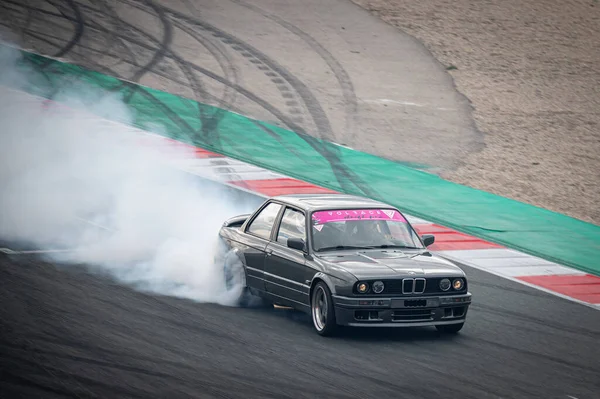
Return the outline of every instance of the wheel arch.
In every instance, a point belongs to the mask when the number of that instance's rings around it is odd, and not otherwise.
[[[312,299],[315,286],[320,282],[323,282],[329,289],[334,296],[335,294],[335,286],[331,280],[329,276],[321,272],[317,272],[313,277],[310,283],[309,288],[309,303],[312,304]]]

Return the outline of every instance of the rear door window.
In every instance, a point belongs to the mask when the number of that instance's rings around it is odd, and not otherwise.
[[[265,207],[250,224],[246,231],[252,234],[265,239],[270,239],[271,232],[276,218],[283,205],[276,203],[271,203]]]

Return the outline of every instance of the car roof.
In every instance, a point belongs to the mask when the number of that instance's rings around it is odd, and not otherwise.
[[[352,195],[332,193],[326,194],[290,194],[275,196],[270,199],[272,199],[292,205],[307,211],[347,208],[396,208],[388,204],[367,198]]]

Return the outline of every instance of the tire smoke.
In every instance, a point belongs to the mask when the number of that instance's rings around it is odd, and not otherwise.
[[[173,159],[193,158],[193,152],[185,147],[166,148],[152,144],[165,142],[145,133],[141,135],[128,126],[134,120],[129,110],[117,94],[108,94],[88,87],[69,84],[57,93],[56,98],[63,106],[16,90],[29,79],[14,66],[18,56],[5,50],[0,55],[0,116],[2,123],[0,138],[0,239],[4,243],[46,249],[72,249],[72,251],[46,254],[51,260],[72,267],[79,265],[107,274],[140,290],[187,298],[197,301],[232,305],[240,287],[226,288],[222,267],[215,259],[223,257],[218,254],[218,230],[225,218],[252,211],[253,204],[239,202],[226,191],[169,166]],[[114,117],[125,123],[120,124],[101,119],[97,115]]]

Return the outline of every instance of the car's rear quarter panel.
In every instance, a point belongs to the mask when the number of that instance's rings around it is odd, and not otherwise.
[[[223,227],[220,232],[220,236],[224,240],[227,247],[234,251],[246,268],[247,286],[264,291],[265,289],[264,277],[265,261],[265,253],[266,243],[258,238],[244,234],[239,227]]]

